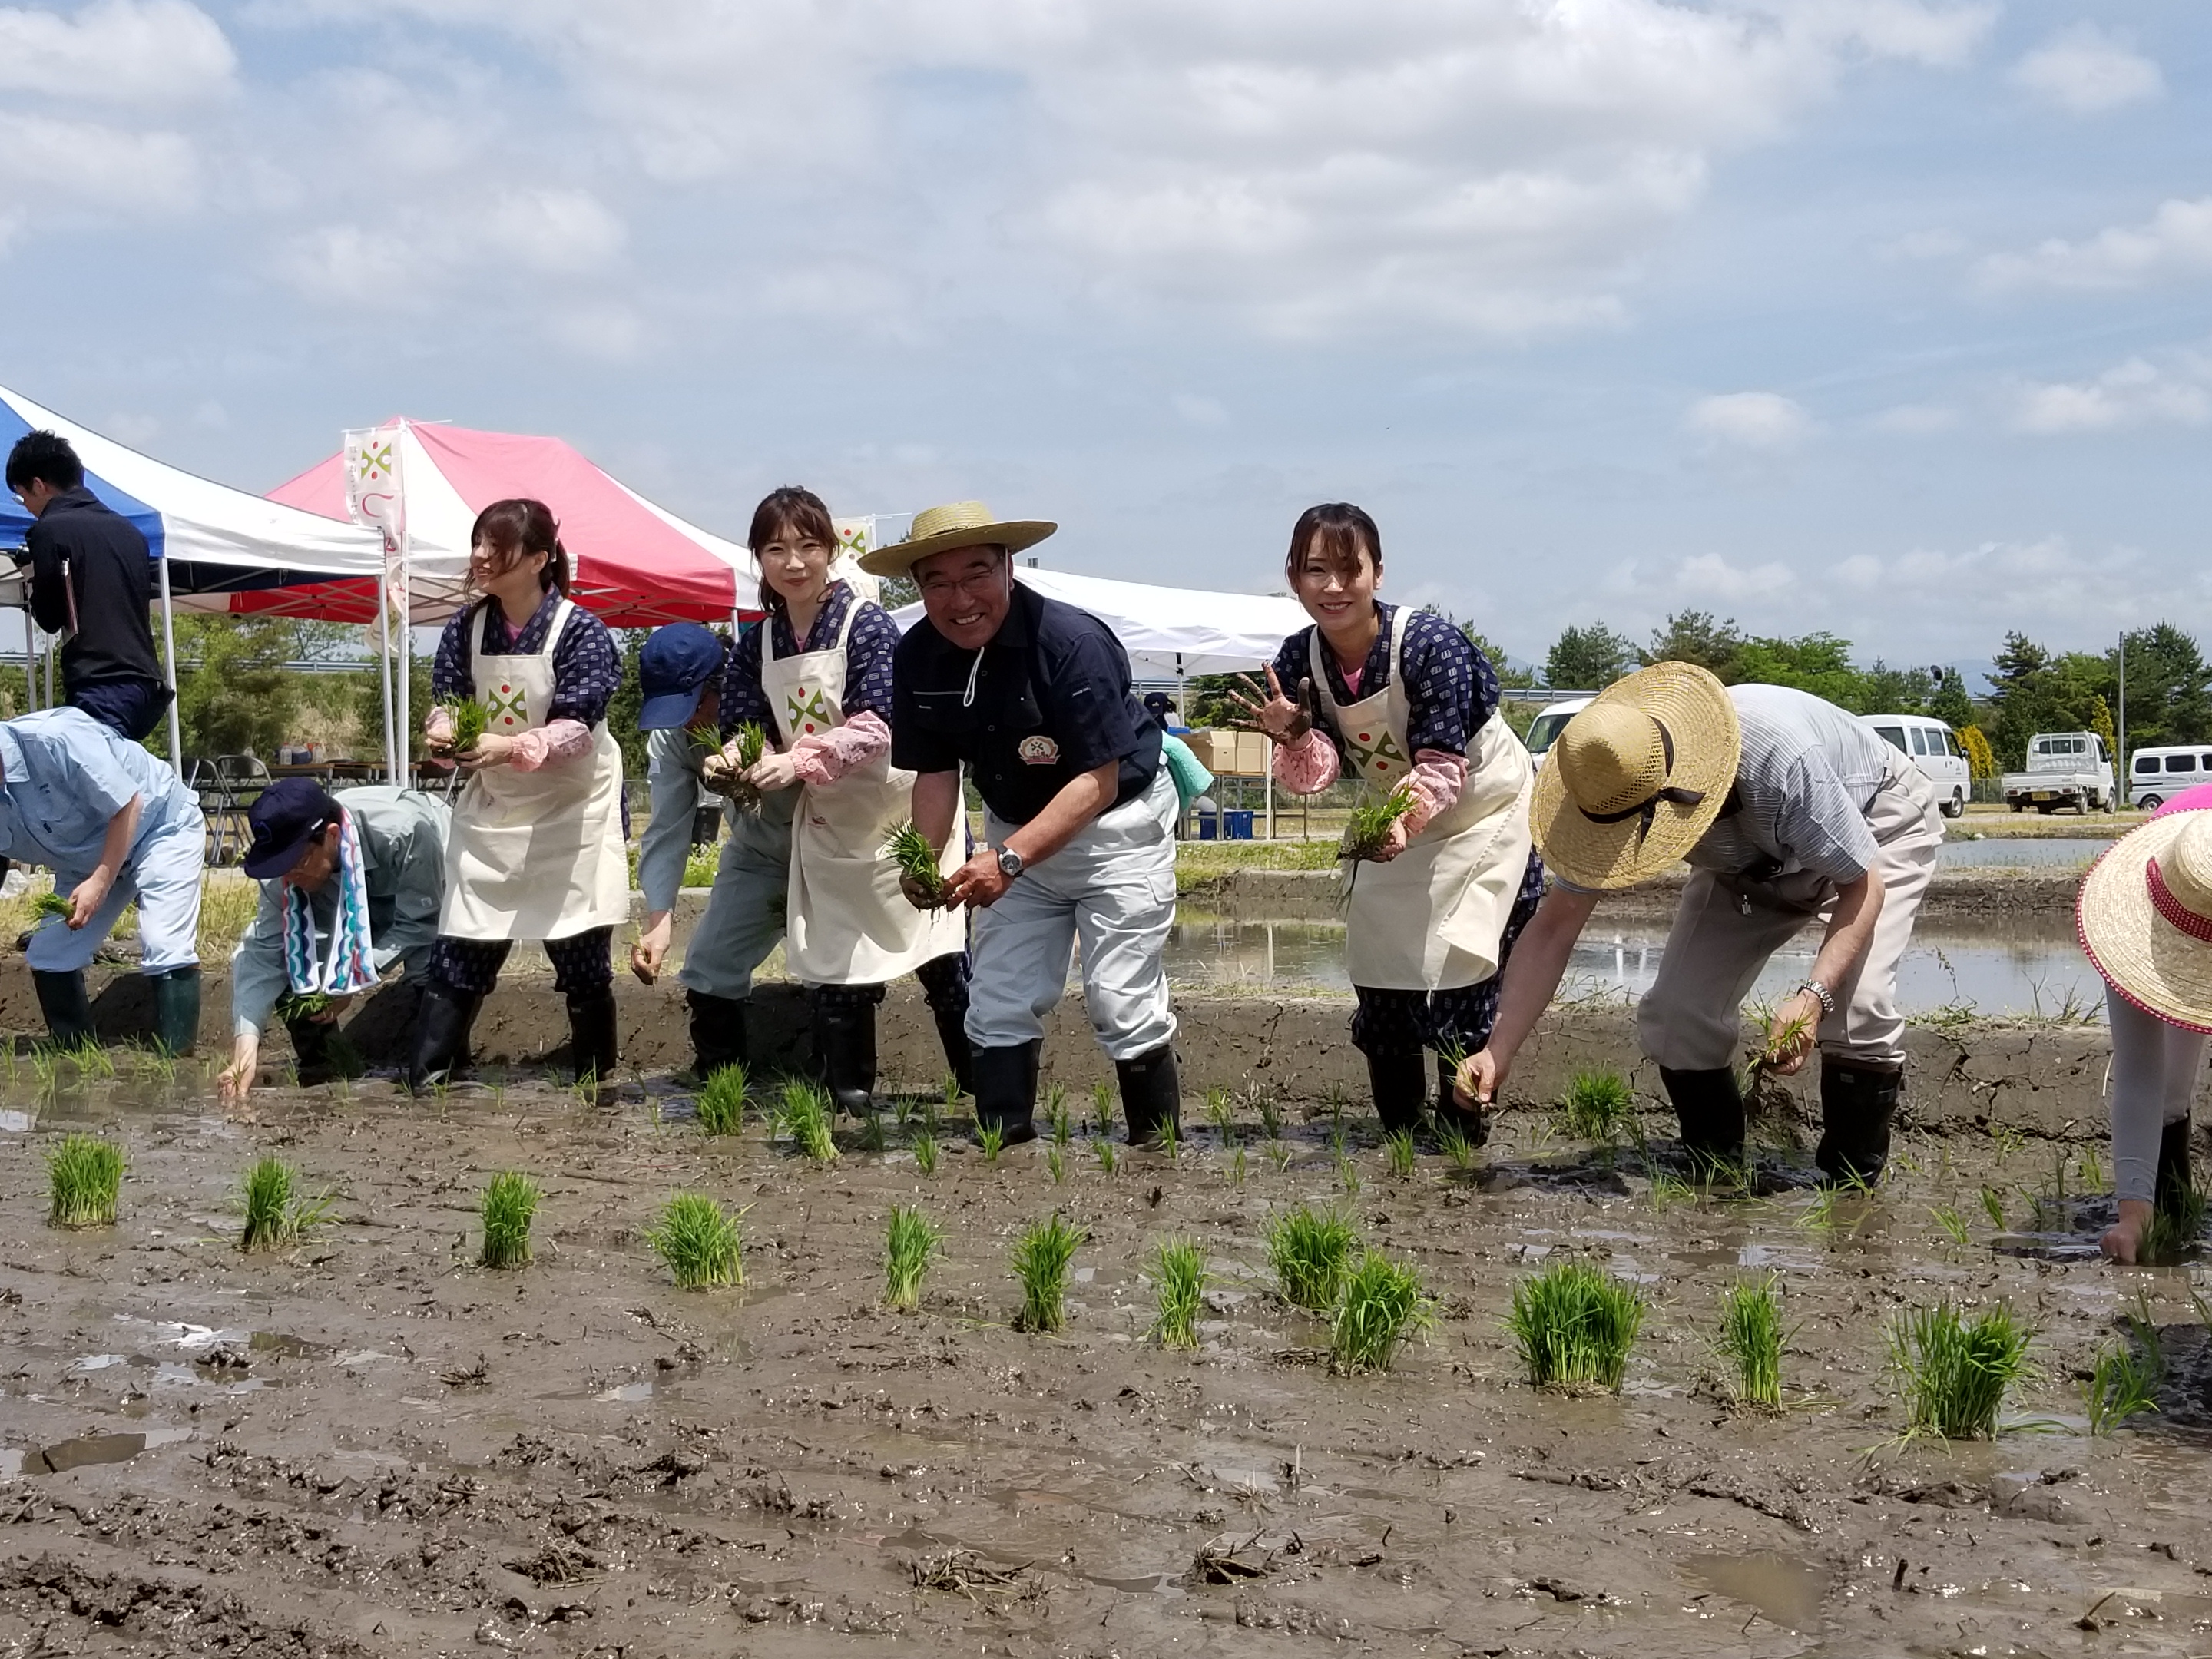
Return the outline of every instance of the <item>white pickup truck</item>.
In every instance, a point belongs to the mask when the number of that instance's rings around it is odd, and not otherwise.
[[[2046,814],[2067,805],[2083,812],[2111,810],[2115,799],[2113,771],[2101,738],[2092,732],[2037,733],[2027,745],[2026,770],[2004,774],[2001,786],[2005,799],[2015,812],[2033,805],[2037,811]]]

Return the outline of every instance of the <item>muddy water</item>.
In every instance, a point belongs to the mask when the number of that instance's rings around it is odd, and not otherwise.
[[[701,1139],[676,1095],[636,1090],[603,1108],[523,1080],[415,1105],[367,1084],[346,1098],[279,1091],[231,1121],[185,1088],[9,1102],[30,1127],[0,1137],[0,1652],[171,1653],[179,1638],[228,1652],[847,1654],[899,1638],[902,1651],[1054,1655],[1357,1652],[1690,1654],[2186,1652],[2212,1649],[2211,1358],[2179,1271],[2122,1272],[1998,1238],[1978,1198],[1986,1185],[2078,1247],[2109,1214],[2077,1165],[1974,1135],[1916,1141],[1899,1178],[1876,1197],[1821,1206],[1799,1188],[1757,1200],[1655,1203],[1638,1161],[1572,1145],[1534,1114],[1509,1118],[1471,1176],[1425,1156],[1409,1179],[1390,1175],[1362,1120],[1348,1119],[1349,1198],[1322,1119],[1285,1123],[1279,1169],[1249,1103],[1235,1123],[1243,1164],[1210,1126],[1176,1160],[1127,1152],[1112,1176],[1081,1139],[1055,1184],[1039,1146],[987,1165],[951,1133],[937,1173],[921,1175],[903,1128],[818,1170],[761,1138]],[[2035,1322],[2042,1378],[2011,1404],[2048,1426],[1986,1445],[1890,1444],[1901,1423],[1881,1334],[1899,1310],[1944,1297],[2004,1300]],[[1285,1204],[1345,1201],[1367,1242],[1417,1264],[1437,1301],[1436,1328],[1382,1377],[1332,1376],[1322,1326],[1267,1296],[1262,1226]],[[1573,1400],[1529,1390],[1498,1322],[1518,1275],[1566,1256],[1635,1278],[1654,1304],[1621,1397]],[[1730,1409],[1708,1342],[1719,1291],[1745,1267],[1779,1273],[1793,1329],[1779,1417]],[[2108,1440],[2086,1437],[2071,1382],[2142,1291],[2168,1358],[2162,1413]],[[716,1295],[675,1291],[639,1238],[659,1201],[684,1188],[744,1207],[746,1288]],[[117,1133],[131,1162],[117,1228],[77,1235],[46,1227],[40,1151],[54,1131],[90,1123]],[[285,1255],[241,1258],[227,1194],[248,1161],[272,1150],[337,1199],[337,1224]],[[1057,1207],[1087,1231],[1063,1335],[1018,1334],[1005,1258],[1015,1231]],[[1198,1239],[1215,1275],[1197,1354],[1152,1346],[1148,1255],[1172,1233]],[[500,1168],[527,1170],[545,1188],[531,1267],[500,1275],[473,1267],[475,1193]],[[916,1315],[879,1309],[881,1218],[891,1203],[921,1203],[948,1233]],[[1936,1212],[1965,1217],[1968,1243],[1952,1243]]]
[[[1899,999],[1908,1014],[1967,1008],[1986,1016],[2045,1015],[2102,1003],[2102,985],[2079,951],[2069,918],[2036,915],[2006,922],[1920,927],[1900,969]],[[1165,960],[1176,983],[1212,989],[1257,990],[1297,986],[1348,992],[1341,922],[1218,916],[1185,908],[1171,936]],[[1664,952],[1668,923],[1662,919],[1608,927],[1601,912],[1575,950],[1570,964],[1570,995],[1597,991],[1632,999],[1651,987]],[[1818,931],[1808,930],[1772,957],[1753,990],[1753,998],[1779,998],[1808,976],[1819,941]]]

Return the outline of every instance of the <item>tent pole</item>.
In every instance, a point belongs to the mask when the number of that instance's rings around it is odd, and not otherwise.
[[[393,741],[394,732],[387,577],[380,563],[377,580],[377,611],[376,638],[384,730],[384,756],[388,784],[399,785]]]
[[[401,772],[398,781],[403,787],[409,781],[411,757],[411,574],[409,568],[410,538],[404,520],[398,542],[401,609],[397,618],[398,629],[398,648],[393,659],[394,693],[397,722],[394,730],[395,755]]]
[[[26,699],[28,706],[26,712],[35,712],[40,706],[37,673],[36,628],[27,600],[24,614],[26,639],[25,645]]]
[[[180,717],[178,703],[178,683],[173,609],[173,592],[166,542],[160,564],[160,593],[161,608],[166,673],[170,696],[167,711],[171,766],[180,780],[183,776]]]

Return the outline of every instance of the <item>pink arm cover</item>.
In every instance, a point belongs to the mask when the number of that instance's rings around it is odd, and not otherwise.
[[[592,750],[593,740],[590,728],[575,720],[562,719],[517,735],[511,755],[511,764],[520,772],[533,772],[546,765],[568,763]]]
[[[1274,745],[1272,763],[1274,777],[1288,792],[1301,795],[1315,793],[1331,786],[1340,775],[1340,763],[1334,746],[1316,728],[1293,742]]]
[[[790,750],[799,780],[818,787],[833,783],[848,771],[866,764],[889,750],[890,731],[878,714],[865,710],[855,713],[846,723],[830,731],[802,737]]]
[[[1409,837],[1420,832],[1434,817],[1455,805],[1464,787],[1468,763],[1465,756],[1425,748],[1417,752],[1414,764],[1405,782],[1413,798],[1413,804],[1402,819]]]

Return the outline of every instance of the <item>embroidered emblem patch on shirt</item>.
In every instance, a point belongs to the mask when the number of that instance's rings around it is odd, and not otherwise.
[[[1058,762],[1060,751],[1056,740],[1048,735],[1037,734],[1023,738],[1018,748],[1018,757],[1025,763],[1034,765],[1050,765]]]

